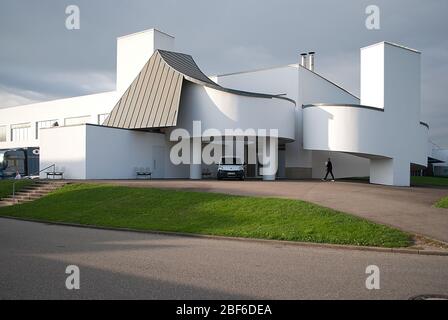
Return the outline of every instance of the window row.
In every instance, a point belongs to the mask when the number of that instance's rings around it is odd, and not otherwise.
[[[30,122],[26,123],[14,124],[10,126],[10,137],[11,141],[23,141],[35,139],[39,139],[39,130],[43,128],[48,128],[60,125],[57,119],[51,120],[39,121],[35,123],[34,136],[33,133],[32,125]],[[90,123],[91,117],[90,115],[88,116],[83,116],[64,118],[64,126],[73,125],[77,125],[81,124]],[[0,142],[7,142],[7,125],[0,125]],[[97,124],[101,125],[105,121],[109,114],[99,114],[97,117]]]

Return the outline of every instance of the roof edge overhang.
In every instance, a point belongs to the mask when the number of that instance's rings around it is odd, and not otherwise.
[[[202,72],[190,55],[164,50],[156,50],[111,111],[110,115],[103,124],[107,126],[128,129],[138,129],[163,128],[176,126],[181,94],[184,80],[203,86],[232,94],[256,98],[273,99],[279,99],[287,101],[296,105],[294,100],[283,96],[243,91],[223,87],[213,81]]]
[[[280,95],[276,95],[261,93],[239,90],[223,87],[213,81],[200,70],[193,58],[189,55],[177,52],[162,50],[158,50],[165,62],[177,71],[183,74],[185,80],[201,85],[225,92],[234,94],[239,95],[252,97],[274,99],[280,99],[288,101],[292,103],[296,104],[295,100]],[[173,55],[177,55],[178,57],[182,57],[189,61],[194,70],[189,69],[185,70],[179,70],[176,66],[170,59]],[[193,73],[197,74],[196,77]]]

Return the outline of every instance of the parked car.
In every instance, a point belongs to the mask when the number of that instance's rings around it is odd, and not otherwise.
[[[219,180],[227,178],[245,180],[245,166],[243,162],[242,162],[240,158],[232,157],[223,157],[218,165],[217,178]]]

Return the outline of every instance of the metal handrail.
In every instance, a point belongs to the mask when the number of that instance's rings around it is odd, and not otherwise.
[[[53,173],[55,173],[55,164],[51,164],[53,165],[48,166],[45,168],[40,170],[34,174],[32,174],[22,177],[25,178],[30,178],[34,175],[40,175],[40,173],[52,167],[53,167]],[[12,197],[13,195],[13,201],[15,201],[15,184],[19,181],[14,181],[13,184]]]
[[[30,177],[34,175],[40,175],[40,173],[52,167],[53,167],[53,172],[55,172],[55,164],[51,164],[53,165],[48,166],[45,168],[40,170],[34,174],[30,174],[30,175],[24,177]]]

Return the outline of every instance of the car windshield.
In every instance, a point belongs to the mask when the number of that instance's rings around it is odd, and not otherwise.
[[[242,163],[242,162],[240,158],[230,157],[224,157],[226,158],[222,158],[220,164],[235,165],[241,165]]]

